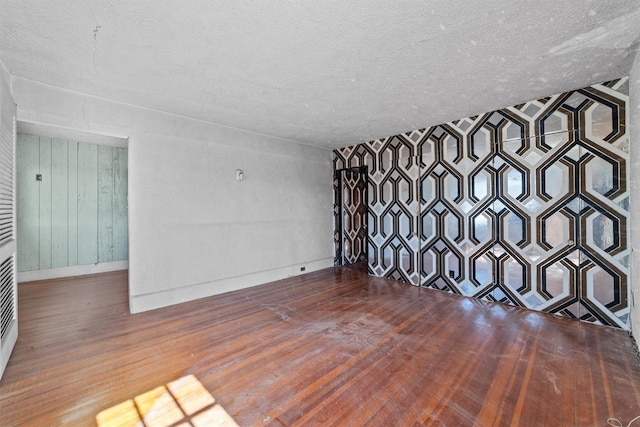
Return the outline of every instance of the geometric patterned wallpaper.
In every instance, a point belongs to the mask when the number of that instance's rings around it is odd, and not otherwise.
[[[485,114],[340,149],[334,151],[334,170],[361,167],[367,170],[368,221],[367,244],[369,273],[435,289],[547,312],[595,323],[629,329],[629,141],[627,129],[628,77],[521,104]],[[340,233],[336,228],[336,255],[341,253]],[[337,194],[339,182],[337,178],[333,183]],[[340,209],[336,204],[333,212],[339,216]]]

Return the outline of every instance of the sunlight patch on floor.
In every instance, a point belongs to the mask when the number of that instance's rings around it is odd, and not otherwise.
[[[126,426],[137,427],[202,427],[206,426],[233,427],[238,427],[234,420],[203,386],[194,375],[189,375],[139,395],[105,410],[99,413],[96,417],[98,427],[122,427]]]

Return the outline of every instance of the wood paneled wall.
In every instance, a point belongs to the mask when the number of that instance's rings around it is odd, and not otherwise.
[[[17,187],[18,271],[29,271],[128,260],[127,149],[30,135],[17,134]],[[36,175],[41,175],[41,182],[36,179]]]

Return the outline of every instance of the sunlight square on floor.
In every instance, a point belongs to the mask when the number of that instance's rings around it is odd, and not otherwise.
[[[221,405],[216,403],[214,398],[197,379],[194,375],[187,375],[169,383],[155,388],[105,410],[99,413],[96,417],[98,427],[121,427],[125,426],[152,427],[202,427],[207,426],[230,427],[239,427],[236,423]]]

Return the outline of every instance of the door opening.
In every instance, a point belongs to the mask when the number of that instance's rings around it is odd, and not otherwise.
[[[367,169],[365,165],[364,167],[344,169],[338,171],[339,199],[338,204],[340,208],[339,222],[340,242],[340,253],[338,257],[342,266],[353,266],[366,271],[368,270],[368,188]]]

